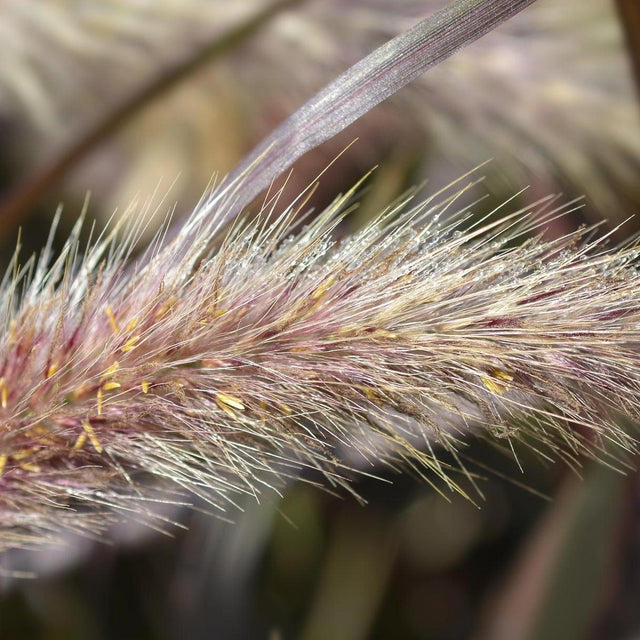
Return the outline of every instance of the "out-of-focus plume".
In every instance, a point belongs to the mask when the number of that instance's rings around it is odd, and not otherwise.
[[[599,0],[557,1],[543,2],[420,80],[396,98],[395,107],[383,107],[363,125],[386,150],[398,140],[420,145],[432,170],[445,159],[464,171],[493,155],[502,185],[540,180],[545,185],[573,185],[576,193],[586,192],[598,208],[615,217],[624,199],[637,197],[637,159],[640,155],[640,124],[614,8]],[[181,171],[185,190],[198,193],[214,168],[223,171],[232,167],[246,149],[314,90],[375,47],[444,3],[439,0],[385,3],[372,0],[348,2],[306,0],[303,6],[284,13],[246,46],[155,105],[83,170],[82,191],[90,184],[95,194],[108,194],[106,211],[137,194],[149,194],[160,178],[171,179]],[[0,72],[0,102],[4,116],[27,132],[18,145],[29,162],[68,138],[146,78],[161,72],[164,66],[221,33],[266,3],[193,2],[131,3],[50,3],[35,1],[2,3],[2,68]],[[369,156],[361,162],[367,167],[377,160]],[[101,178],[89,179],[92,165]]]

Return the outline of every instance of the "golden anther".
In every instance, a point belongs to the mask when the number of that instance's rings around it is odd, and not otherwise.
[[[102,387],[104,391],[109,391],[117,389],[121,387],[121,384],[115,381],[108,381],[110,382],[105,382]]]
[[[118,333],[120,329],[114,313],[112,308],[109,304],[105,310],[107,316],[110,324],[114,333]]]
[[[116,360],[105,372],[103,376],[103,379],[112,375],[116,372],[117,372],[119,368],[119,364]]]
[[[136,346],[140,339],[140,336],[135,336],[127,340],[127,341],[121,349],[122,352],[125,353],[132,351]]]
[[[55,440],[50,436],[50,431],[45,427],[41,424],[37,424],[26,431],[27,435],[42,444],[47,444],[51,445],[55,444]]]
[[[278,402],[276,402],[276,405],[285,413],[290,415],[293,413],[293,409],[289,406],[284,403]]]
[[[489,391],[498,395],[502,395],[506,389],[506,385],[500,382],[488,377],[482,377],[482,381],[484,385]]]
[[[26,471],[37,473],[39,473],[41,470],[40,466],[36,464],[30,463],[23,463],[19,465],[20,468]]]
[[[328,277],[312,292],[311,297],[312,299],[317,300],[321,298],[333,285],[336,281],[336,275],[332,275]]]
[[[349,325],[340,327],[333,332],[332,337],[338,338],[342,338],[349,335],[354,336],[358,334],[360,330],[360,327],[353,325]]]
[[[178,299],[173,295],[169,300],[162,305],[155,314],[155,318],[159,319],[161,318],[172,309],[173,306],[177,303]]]
[[[48,435],[49,431],[44,426],[40,424],[36,424],[28,429],[26,432],[27,435],[32,438],[36,438],[42,435]]]
[[[0,454],[0,477],[2,476],[8,460],[8,458],[7,454],[2,453],[4,454]]]
[[[497,368],[494,368],[489,371],[489,374],[493,377],[506,382],[510,382],[513,380],[513,376],[501,369]]]
[[[376,338],[382,338],[392,340],[397,339],[397,334],[393,332],[383,329],[376,329],[372,335],[372,339],[376,342]]]
[[[81,450],[84,446],[87,440],[87,433],[83,431],[79,435],[73,447],[74,450]]]
[[[513,381],[513,376],[499,368],[491,368],[488,372],[488,376],[483,376],[482,381],[486,388],[493,393],[501,395],[507,390],[509,382]]]
[[[141,383],[141,387],[142,391],[144,394],[148,393],[150,387],[150,383],[148,381],[144,380]]]
[[[228,406],[238,410],[244,410],[245,408],[240,399],[225,393],[219,392],[216,395],[216,401],[220,406],[220,402],[221,403]]]
[[[58,371],[59,367],[58,363],[53,362],[49,367],[47,371],[46,376],[47,379],[51,377]]]
[[[100,443],[90,422],[86,420],[82,422],[82,426],[87,435],[89,440],[97,453],[102,453],[104,449]]]
[[[22,449],[17,451],[10,456],[17,461],[22,460],[31,456],[38,449],[33,447]]]
[[[379,393],[376,392],[373,388],[364,386],[361,388],[366,397],[373,402],[377,404],[381,404],[383,400]]]
[[[225,412],[228,416],[235,420],[237,420],[237,416],[231,408],[226,405],[222,402],[216,400],[216,402],[219,408]]]
[[[99,388],[97,392],[97,411],[100,416],[102,413],[103,405],[104,393],[102,388]]]

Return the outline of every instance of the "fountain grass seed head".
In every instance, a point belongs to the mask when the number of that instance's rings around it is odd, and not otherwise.
[[[446,219],[440,215],[455,208],[455,194],[414,204],[409,198],[388,209],[362,231],[338,241],[334,234],[353,194],[342,197],[304,228],[293,226],[297,206],[285,207],[274,220],[275,200],[253,222],[237,222],[215,250],[210,248],[211,228],[223,217],[242,184],[215,190],[205,217],[196,212],[176,239],[161,248],[161,238],[133,268],[126,261],[142,223],[135,221],[100,240],[82,256],[77,231],[50,268],[50,252],[8,271],[0,290],[0,548],[22,547],[57,538],[65,529],[96,536],[118,517],[154,519],[154,500],[189,501],[194,495],[224,509],[240,493],[256,494],[307,468],[324,476],[326,484],[348,486],[353,470],[383,463],[410,468],[455,490],[455,474],[439,461],[438,450],[459,451],[462,436],[472,430],[504,442],[521,441],[545,456],[573,460],[582,453],[604,451],[609,440],[630,449],[633,441],[618,424],[617,415],[637,416],[640,404],[637,360],[640,343],[640,282],[637,245],[607,250],[586,228],[551,242],[541,237],[544,224],[558,213],[548,201],[546,213],[527,211],[471,223],[466,210]]]

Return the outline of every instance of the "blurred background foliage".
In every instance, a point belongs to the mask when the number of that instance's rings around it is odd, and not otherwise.
[[[354,475],[354,488],[364,502],[318,488],[312,475],[221,519],[202,510],[168,508],[167,516],[185,525],[164,536],[128,523],[114,529],[110,544],[70,539],[68,547],[7,555],[0,563],[0,638],[18,639],[301,638],[305,640],[387,638],[452,640],[465,639],[636,638],[640,632],[640,487],[636,459],[624,460],[626,474],[589,462],[577,473],[519,450],[517,460],[480,439],[469,439],[466,454],[478,488],[467,485],[473,501],[440,492],[413,475],[374,468]],[[292,2],[266,14],[264,1],[162,0],[158,2],[6,0],[0,3],[0,259],[8,264],[20,225],[25,254],[43,245],[57,203],[64,202],[63,227],[70,229],[90,191],[90,215],[101,227],[115,212],[138,207],[158,208],[160,222],[172,208],[178,217],[192,208],[215,173],[225,173],[268,131],[333,76],[379,44],[445,3],[438,0],[312,0]],[[299,162],[287,188],[292,195],[305,186],[356,137],[360,139],[325,173],[311,203],[319,208],[377,164],[357,210],[340,233],[358,227],[410,186],[427,180],[427,191],[435,190],[492,157],[481,172],[487,179],[471,197],[487,195],[477,208],[481,214],[530,184],[517,200],[525,204],[551,192],[562,192],[564,201],[585,194],[584,206],[548,230],[556,235],[585,221],[616,225],[639,211],[640,116],[632,69],[638,57],[638,11],[632,2],[596,0],[541,0],[529,10],[442,65],[337,138]],[[616,232],[619,241],[638,231],[637,219]]]

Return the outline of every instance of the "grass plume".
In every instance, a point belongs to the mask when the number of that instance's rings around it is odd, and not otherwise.
[[[126,233],[109,235],[81,255],[76,232],[50,268],[50,252],[8,271],[0,290],[0,548],[30,546],[70,530],[96,535],[118,516],[154,518],[149,505],[156,499],[180,500],[179,492],[196,495],[222,508],[241,492],[255,494],[306,467],[323,473],[328,484],[348,486],[349,467],[380,463],[409,466],[456,489],[454,475],[438,461],[437,447],[457,451],[463,434],[476,429],[502,441],[521,440],[545,456],[573,459],[585,452],[596,453],[611,441],[630,449],[634,443],[617,424],[618,413],[636,417],[640,403],[636,361],[640,337],[640,292],[636,244],[609,250],[587,228],[550,242],[541,237],[545,222],[558,215],[549,201],[545,212],[520,211],[496,221],[469,222],[467,209],[451,217],[457,192],[413,204],[409,199],[394,205],[361,232],[337,242],[334,233],[354,194],[346,194],[302,230],[291,227],[300,203],[283,209],[274,221],[277,199],[271,199],[255,222],[237,222],[216,250],[210,249],[210,234],[193,234],[204,223],[197,211],[180,235],[160,249],[162,237],[133,268],[126,261],[142,223],[132,223]],[[242,184],[216,190],[207,207],[222,221]]]
[[[576,464],[584,453],[606,456],[610,442],[631,450],[635,442],[618,424],[618,415],[637,416],[639,386],[635,367],[640,327],[637,244],[608,250],[589,228],[555,240],[544,240],[544,225],[560,214],[549,199],[537,211],[523,210],[497,220],[492,215],[472,224],[468,208],[453,215],[458,188],[416,204],[409,198],[395,204],[358,233],[339,242],[334,235],[356,192],[348,192],[301,230],[297,216],[305,207],[305,193],[289,206],[280,207],[278,194],[267,201],[256,221],[237,220],[246,205],[301,154],[331,136],[426,69],[532,2],[460,0],[375,51],[314,97],[284,123],[211,193],[169,242],[161,231],[142,259],[131,265],[129,260],[146,222],[136,214],[83,251],[79,243],[81,221],[52,265],[52,240],[41,256],[20,266],[17,254],[0,287],[0,548],[32,546],[69,530],[96,536],[123,515],[157,523],[153,501],[189,501],[195,496],[223,509],[242,493],[255,494],[309,468],[331,485],[347,488],[354,470],[383,463],[412,469],[438,485],[459,491],[454,470],[440,461],[438,451],[447,450],[457,460],[464,434],[474,431],[508,444],[519,440],[543,455]]]

